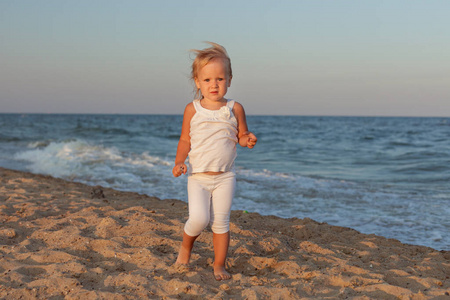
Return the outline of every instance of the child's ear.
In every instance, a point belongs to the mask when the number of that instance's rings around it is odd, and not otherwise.
[[[200,86],[198,78],[194,78],[194,81],[196,85],[197,89],[200,89]]]
[[[228,82],[228,87],[230,87],[231,86],[232,76],[230,76]]]

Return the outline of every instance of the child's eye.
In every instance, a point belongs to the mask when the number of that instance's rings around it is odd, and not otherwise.
[[[223,81],[223,78],[218,78],[218,81]]]
[[[210,79],[206,79],[203,81],[208,82],[210,81]]]

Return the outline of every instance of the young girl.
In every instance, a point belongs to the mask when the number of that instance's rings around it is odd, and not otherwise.
[[[175,177],[188,173],[188,194],[189,218],[185,225],[183,238],[176,264],[188,264],[193,246],[195,240],[209,223],[213,232],[213,241],[215,258],[214,263],[214,275],[217,280],[231,279],[231,275],[225,270],[225,262],[230,241],[229,222],[230,212],[235,189],[235,178],[234,163],[236,156],[236,143],[244,147],[253,148],[257,141],[256,135],[248,131],[244,109],[242,105],[232,100],[224,98],[231,83],[232,76],[231,63],[225,48],[215,43],[209,43],[212,47],[201,50],[193,50],[197,55],[192,65],[192,79],[195,83],[197,99],[187,105],[184,112],[181,135],[179,140],[173,173]],[[188,168],[184,163],[189,154]]]

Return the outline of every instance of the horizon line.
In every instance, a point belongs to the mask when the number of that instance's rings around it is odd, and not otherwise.
[[[289,117],[365,117],[384,118],[382,117],[391,118],[450,118],[450,116],[436,115],[425,116],[415,115],[340,115],[322,114],[324,115],[316,114],[305,114],[301,115],[281,114],[247,114],[247,116],[254,116]],[[78,112],[73,113],[61,112],[0,112],[0,115],[117,115],[144,116],[148,115],[173,116],[183,116],[183,114],[163,113],[113,113],[91,112],[86,113]]]

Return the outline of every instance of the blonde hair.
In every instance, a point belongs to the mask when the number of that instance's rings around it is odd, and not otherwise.
[[[231,79],[232,75],[231,61],[225,48],[217,43],[209,42],[204,42],[211,45],[212,47],[199,50],[194,49],[190,50],[192,52],[196,54],[196,56],[192,64],[191,79],[194,83],[194,90],[196,99],[201,97],[201,91],[197,88],[195,84],[195,80],[198,76],[199,71],[213,59],[222,59],[226,66],[227,70],[227,74]]]

